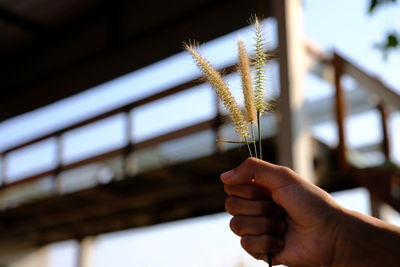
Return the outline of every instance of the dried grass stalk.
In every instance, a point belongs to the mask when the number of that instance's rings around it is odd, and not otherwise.
[[[252,82],[251,74],[250,61],[246,49],[242,40],[238,40],[238,51],[239,56],[238,71],[240,73],[245,104],[246,112],[246,118],[248,122],[255,123],[257,119],[256,110],[254,102],[254,96]]]
[[[195,45],[191,44],[185,44],[184,47],[187,51],[189,51],[198,66],[202,72],[204,77],[211,85],[215,90],[218,96],[228,110],[236,131],[239,137],[246,139],[248,136],[248,131],[246,123],[238,104],[233,96],[230,91],[228,86],[218,71],[215,70],[211,65],[197,50]]]
[[[254,86],[255,88],[255,103],[256,109],[258,114],[262,114],[268,109],[267,105],[265,101],[265,83],[266,79],[265,74],[265,69],[267,58],[265,52],[263,30],[257,18],[254,19],[255,31],[255,56],[254,60],[255,76]]]

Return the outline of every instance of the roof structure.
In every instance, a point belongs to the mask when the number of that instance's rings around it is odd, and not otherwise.
[[[182,51],[182,41],[194,39],[204,42],[245,26],[250,14],[258,14],[267,17],[272,1],[267,1],[211,0],[132,1],[122,0],[118,1],[96,0],[0,0],[0,63],[0,82],[1,86],[0,111],[0,121],[10,118],[80,92],[84,90],[155,62],[178,52]]]

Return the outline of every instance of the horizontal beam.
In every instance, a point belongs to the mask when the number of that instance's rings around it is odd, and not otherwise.
[[[306,43],[305,45],[307,64],[309,71],[329,83],[334,84],[332,63],[335,59],[341,64],[343,73],[341,75],[349,75],[357,81],[359,85],[358,89],[366,89],[365,95],[373,95],[379,98],[382,103],[388,104],[399,110],[400,108],[400,95],[396,91],[396,90],[386,85],[379,79],[371,75],[337,53],[333,53],[333,58],[330,58],[323,53],[319,48],[310,43]],[[350,105],[352,109],[354,107]]]
[[[200,81],[196,79],[187,83],[185,86],[179,86],[155,95],[147,97],[136,102],[118,109],[98,116],[79,123],[75,124],[60,131],[54,132],[11,149],[4,151],[3,154],[10,152],[54,136],[94,122],[130,109],[153,101],[162,97],[170,95],[170,93],[180,91],[195,85]],[[159,144],[213,128],[215,123],[215,119],[211,119],[185,127],[181,129],[164,134],[160,136],[145,140],[134,144],[134,150],[139,150]],[[333,108],[333,101],[330,96],[309,103],[306,108],[310,123],[314,125],[334,119]],[[356,88],[347,95],[347,100],[351,108],[348,115],[355,115],[375,108],[370,105],[368,101],[368,96],[362,88]],[[122,155],[126,148],[120,148],[76,162],[64,165],[61,169],[68,170]],[[37,174],[15,182],[9,183],[3,186],[6,188],[12,187],[20,184],[33,182],[45,176],[54,175],[56,170],[54,169]],[[228,121],[228,117],[226,116],[220,119],[225,122]],[[230,68],[226,68],[226,73],[229,73]]]
[[[248,17],[257,13],[259,1],[249,1],[244,4],[241,0],[201,1],[188,1],[184,4],[177,0],[167,4],[182,4],[182,14],[171,11],[167,13],[162,10],[154,9],[154,5],[165,5],[163,1],[144,3],[152,16],[156,16],[154,12],[163,16],[163,21],[159,21],[155,26],[151,24],[153,20],[137,21],[137,17],[143,17],[142,11],[131,1],[126,1],[128,7],[118,10],[124,23],[119,25],[121,33],[116,43],[112,39],[114,35],[110,33],[110,19],[106,13],[81,27],[75,27],[69,33],[55,39],[45,40],[44,47],[38,45],[29,52],[29,57],[15,58],[24,52],[19,50],[11,61],[15,66],[5,69],[0,75],[0,81],[3,93],[0,102],[0,121],[49,104],[115,78],[166,58],[182,51],[182,42],[193,39],[205,42],[246,26]],[[262,5],[268,6],[269,1],[263,1]],[[220,14],[231,14],[222,19]],[[168,17],[168,13],[173,13],[173,17]]]
[[[46,26],[37,22],[15,13],[6,8],[2,7],[0,7],[0,21],[4,21],[12,25],[12,26],[17,27],[30,33],[35,34],[39,33],[42,34],[48,31],[49,29],[50,28]]]
[[[166,134],[137,143],[133,144],[133,151],[137,150],[142,149],[149,147],[172,140],[193,134],[206,130],[213,128],[215,123],[215,119],[212,119],[197,123],[189,126]],[[124,155],[125,152],[128,147],[120,148],[104,153],[86,159],[71,163],[63,165],[61,171],[65,171],[101,161],[115,157]],[[3,184],[2,190],[26,183],[30,183],[34,181],[38,180],[44,177],[57,174],[55,173],[61,170],[60,169],[54,169],[30,176],[25,178],[14,182]],[[225,116],[221,118],[224,122],[229,117]]]
[[[351,63],[343,57],[335,53],[333,56],[342,62],[343,70],[343,74],[347,74],[351,76],[364,88],[371,94],[377,96],[384,104],[388,104],[392,106],[398,110],[400,110],[400,95],[396,93],[396,91],[383,84],[383,82],[377,78],[369,75],[364,71],[355,65]]]
[[[218,155],[213,155],[194,161],[178,163],[177,164],[136,176],[132,179],[126,179],[94,188],[84,190],[63,196],[44,199],[0,213],[0,229],[8,229],[0,233],[0,240],[30,240],[41,243],[45,243],[74,238],[78,238],[82,236],[126,229],[132,227],[145,226],[173,220],[182,219],[223,211],[223,204],[226,196],[221,183],[217,178],[219,172],[234,164],[238,164],[243,158],[245,151],[234,150],[224,156]],[[194,175],[192,171],[195,166],[200,170]],[[208,163],[212,163],[210,169]],[[25,211],[29,209],[29,214]]]
[[[56,136],[60,136],[65,133],[101,120],[112,116],[120,113],[127,112],[137,107],[141,106],[176,93],[184,91],[194,86],[202,84],[201,78],[196,78],[183,84],[176,86],[164,91],[152,95],[110,111],[76,123],[62,129],[54,131],[42,136],[7,149],[1,152],[3,155],[22,148]],[[229,71],[229,68],[223,70]]]

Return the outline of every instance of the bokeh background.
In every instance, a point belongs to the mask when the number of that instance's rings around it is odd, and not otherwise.
[[[30,106],[31,111],[13,116],[3,115],[0,125],[0,147],[2,158],[3,185],[17,183],[30,175],[45,171],[56,164],[54,140],[49,139],[5,155],[4,151],[35,138],[66,127],[72,124],[125,105],[196,78],[200,75],[187,52],[182,51],[182,39],[171,38],[164,41],[178,52],[152,63],[154,47],[165,45],[161,41],[153,47],[140,47],[140,53],[150,58],[139,63],[146,66],[112,79],[46,105],[40,105],[40,98],[47,99],[39,88],[30,100],[31,95],[21,93],[21,103],[39,101]],[[252,266],[265,266],[265,263],[254,260],[240,248],[240,240],[229,229],[230,216],[225,213],[215,213],[208,215],[149,226],[102,233],[95,236],[90,243],[90,262],[83,266],[80,241],[74,238],[48,244],[41,244],[38,249],[44,250],[47,266],[53,267],[91,266],[95,267],[118,266],[175,266],[195,267]],[[371,76],[377,79],[400,95],[400,54],[396,42],[400,27],[400,4],[396,1],[383,1],[370,12],[371,6],[377,1],[359,0],[348,1],[306,0],[300,2],[302,16],[297,22],[303,38],[327,57],[336,52]],[[214,94],[207,84],[199,84],[188,90],[138,107],[129,115],[133,126],[130,137],[139,143],[194,123],[213,118],[217,108]],[[126,142],[124,115],[116,114],[101,122],[72,130],[63,136],[63,163],[68,164],[123,146]],[[383,137],[380,125],[380,115],[373,107],[376,101],[375,96],[362,96],[368,107],[347,117],[345,122],[346,136],[353,164],[362,167],[367,167],[387,164],[387,159],[379,150],[369,149],[380,143]],[[190,138],[143,149],[135,158],[135,167],[141,172],[171,164],[204,156],[213,151],[214,134],[209,132],[202,135],[195,135]],[[243,26],[211,40],[201,40],[200,50],[218,69],[236,62],[236,41],[239,35],[250,49],[253,42],[253,29],[243,21]],[[96,166],[95,177],[90,166],[64,175],[61,181],[62,195],[113,182],[116,174],[111,168]],[[333,106],[335,86],[309,71],[304,78],[304,101],[310,107],[324,102]],[[368,189],[357,187],[332,193],[337,201],[348,208],[371,215],[371,198]],[[52,183],[44,180],[39,187],[29,187],[12,191],[4,191],[3,218],[7,220],[7,211],[35,199]],[[312,135],[329,147],[335,147],[339,141],[333,112],[327,118],[308,125]],[[388,134],[390,141],[391,164],[400,164],[400,111],[392,107],[388,122]],[[269,100],[280,95],[279,58],[270,61],[267,68],[268,86],[267,91]],[[277,18],[268,17],[263,22],[268,49],[272,51],[279,50]],[[18,1],[14,6],[8,1],[0,1],[0,20],[11,21],[7,18],[11,13],[16,14],[32,1]],[[380,203],[380,217],[400,226],[400,215],[388,205]],[[35,252],[29,251],[3,266],[42,266],[29,259]],[[344,77],[342,81],[346,96],[356,95],[360,86],[352,77]],[[240,98],[240,86],[238,76],[234,73],[226,76],[236,97]],[[277,134],[276,120],[270,114],[266,120],[266,138]],[[167,8],[154,6],[158,15],[165,8],[165,13],[180,9],[177,1]],[[153,14],[145,14],[136,23],[150,24]],[[140,65],[129,58],[125,61],[120,58],[121,65]],[[220,23],[224,24],[230,12],[220,13]],[[1,110],[6,114],[13,109],[5,104]],[[222,130],[224,135],[231,137],[231,127]],[[52,90],[63,90],[61,85]],[[40,62],[40,57],[31,68]],[[80,79],[85,80],[85,71]],[[89,80],[97,73],[91,73]],[[19,23],[29,23],[21,19]],[[57,53],[69,53],[61,50]]]

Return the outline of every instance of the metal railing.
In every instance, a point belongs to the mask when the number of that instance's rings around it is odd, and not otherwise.
[[[125,158],[135,150],[139,150],[206,130],[213,129],[217,138],[218,132],[218,128],[226,121],[225,117],[219,113],[218,108],[214,118],[204,121],[152,138],[139,142],[133,142],[131,137],[132,127],[131,118],[130,114],[135,111],[136,108],[167,97],[180,92],[187,90],[204,83],[201,78],[196,78],[155,94],[143,98],[123,106],[71,125],[62,129],[54,131],[42,136],[15,146],[0,152],[0,159],[2,167],[2,178],[0,190],[9,189],[24,184],[36,181],[49,176],[53,177],[54,181],[54,195],[59,193],[58,183],[57,179],[62,172],[97,162],[120,156]],[[92,156],[78,161],[67,164],[63,163],[63,157],[64,147],[63,136],[70,131],[80,128],[113,116],[119,114],[124,114],[125,132],[125,137],[128,141],[124,146],[99,155]],[[7,155],[13,152],[26,147],[52,138],[56,140],[55,156],[57,165],[53,168],[36,174],[20,178],[17,181],[9,182],[7,171],[8,168]],[[235,72],[235,66],[229,66],[220,70],[225,74],[229,74]],[[217,99],[215,104],[218,105]],[[216,150],[218,148],[216,143]]]
[[[317,74],[329,82],[333,83],[335,88],[335,106],[334,110],[337,129],[338,143],[338,159],[339,165],[342,171],[346,171],[350,166],[348,155],[348,148],[346,135],[345,123],[347,112],[346,97],[341,78],[345,75],[350,75],[369,95],[373,95],[376,101],[375,109],[380,113],[380,127],[382,132],[381,149],[386,161],[391,161],[390,144],[390,140],[388,132],[388,121],[390,114],[391,107],[400,111],[400,96],[394,90],[390,88],[377,78],[369,75],[364,71],[337,53],[333,53],[330,57],[325,56],[321,51],[310,45],[306,45],[306,51],[313,66],[318,65],[320,69]]]
[[[203,79],[197,78],[166,90],[138,100],[134,102],[93,117],[10,148],[0,152],[0,158],[2,165],[2,178],[0,192],[24,184],[39,180],[49,176],[53,177],[53,194],[60,194],[58,178],[62,172],[97,162],[120,156],[126,159],[132,152],[203,131],[212,129],[217,137],[220,127],[223,123],[222,115],[217,111],[214,118],[146,140],[139,142],[134,142],[131,138],[132,124],[130,115],[136,108],[186,90],[203,83]],[[321,75],[330,82],[335,84],[335,110],[339,141],[338,148],[339,161],[342,170],[346,170],[350,165],[348,160],[345,128],[344,124],[346,113],[345,97],[341,82],[341,77],[346,74],[350,75],[371,93],[376,94],[381,99],[377,108],[381,115],[381,123],[383,134],[382,144],[385,155],[390,159],[389,145],[390,141],[387,132],[387,119],[389,115],[386,106],[390,105],[400,110],[400,97],[376,78],[372,77],[336,53],[330,58],[311,46],[306,45],[305,50],[313,65],[323,69],[320,73],[333,72],[333,77],[328,75]],[[126,145],[105,153],[67,164],[63,163],[64,144],[63,137],[66,133],[117,114],[124,114],[126,128],[125,133],[128,141]],[[56,141],[56,167],[12,182],[8,182],[8,169],[7,155],[12,152],[54,137]],[[229,74],[235,72],[235,65],[221,69],[224,74]],[[218,143],[214,149],[218,150]],[[126,172],[124,176],[130,176]]]

